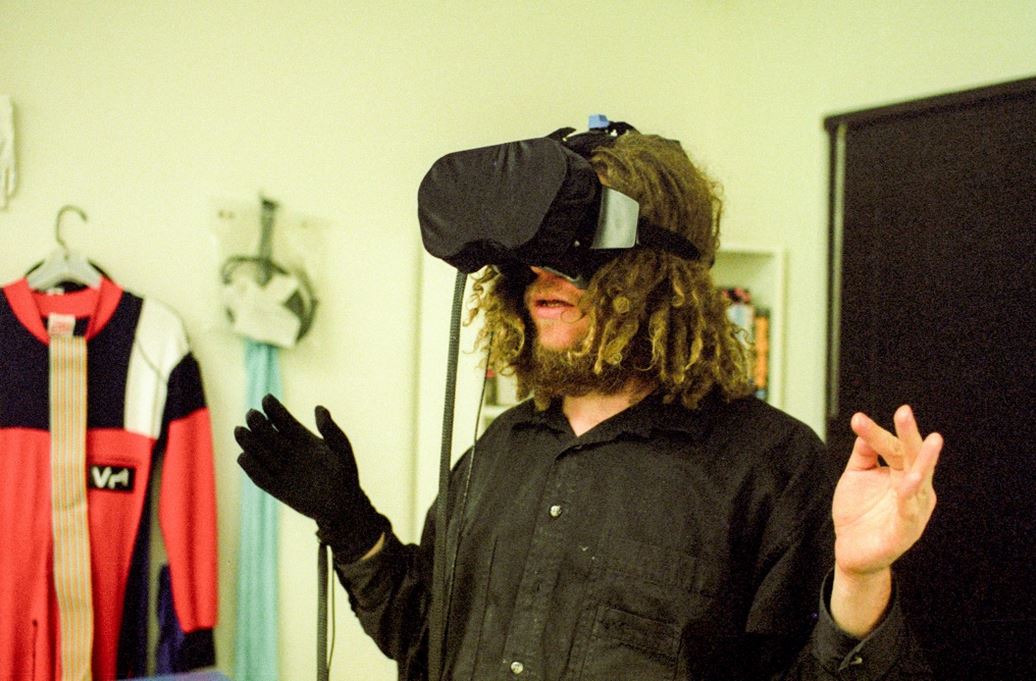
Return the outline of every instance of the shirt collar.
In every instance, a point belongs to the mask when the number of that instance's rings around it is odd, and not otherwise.
[[[684,433],[696,439],[704,435],[719,397],[714,395],[707,396],[697,409],[689,410],[678,401],[666,404],[661,391],[657,390],[639,402],[611,417],[580,437],[588,442],[597,442],[617,439],[625,435],[647,439],[657,433],[670,432]],[[545,411],[537,411],[530,400],[520,406],[521,411],[516,416],[515,425],[545,428],[561,433],[571,433],[571,429],[561,409],[561,401],[555,398]]]
[[[89,321],[85,331],[85,338],[89,341],[106,326],[115,313],[123,294],[123,289],[107,278],[102,278],[97,289],[89,289],[50,296],[44,293],[33,291],[24,277],[3,287],[2,291],[12,311],[20,323],[39,340],[45,344],[49,344],[49,335],[41,318],[52,312],[71,314],[78,317],[88,317]]]

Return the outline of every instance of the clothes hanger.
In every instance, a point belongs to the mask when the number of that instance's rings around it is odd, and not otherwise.
[[[85,286],[92,288],[98,288],[103,273],[79,253],[69,250],[61,235],[61,223],[64,213],[71,211],[77,213],[83,221],[88,221],[84,210],[72,205],[65,205],[58,212],[55,223],[55,238],[59,246],[51,252],[43,262],[33,267],[26,275],[27,282],[32,289],[45,290],[66,284]]]

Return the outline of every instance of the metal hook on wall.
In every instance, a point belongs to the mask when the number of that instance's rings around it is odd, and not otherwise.
[[[258,250],[259,278],[259,283],[264,285],[271,279],[273,267],[272,255],[274,220],[278,206],[277,202],[267,198],[260,192],[261,214],[260,224],[261,230],[260,241]]]
[[[71,211],[77,213],[84,222],[88,221],[87,216],[83,210],[76,206],[72,205],[64,205],[58,212],[55,222],[55,239],[62,249],[67,250],[67,246],[64,241],[61,234],[61,224],[63,216],[66,212]]]

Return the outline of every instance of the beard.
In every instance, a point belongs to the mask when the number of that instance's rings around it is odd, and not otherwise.
[[[612,394],[620,392],[638,373],[621,363],[617,366],[605,363],[599,371],[595,371],[594,366],[596,354],[593,350],[589,352],[576,354],[570,350],[552,350],[543,347],[537,339],[533,339],[532,350],[515,366],[520,393],[533,395],[537,407],[544,409],[552,399],[568,396],[583,396],[591,393]]]

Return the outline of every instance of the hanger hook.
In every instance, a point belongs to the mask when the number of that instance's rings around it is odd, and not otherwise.
[[[55,238],[57,242],[63,249],[67,250],[67,246],[64,241],[61,235],[61,223],[63,215],[67,212],[70,211],[77,213],[84,222],[88,221],[87,216],[83,210],[76,206],[72,205],[65,205],[58,212],[55,223]]]

